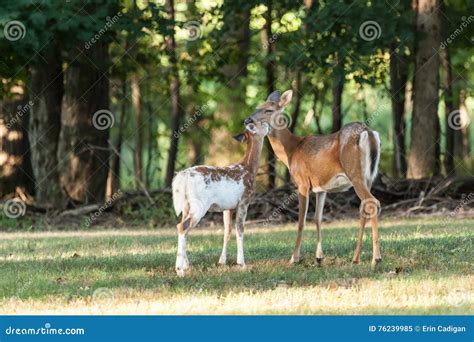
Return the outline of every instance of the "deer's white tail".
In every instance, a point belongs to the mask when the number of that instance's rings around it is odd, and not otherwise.
[[[179,216],[183,210],[186,198],[186,193],[187,173],[185,172],[179,172],[174,178],[172,184],[172,188],[173,204],[175,211],[176,215]]]
[[[375,131],[363,131],[360,135],[359,143],[359,147],[362,153],[361,162],[361,166],[364,178],[367,182],[371,185],[375,179],[377,174],[380,157],[380,141],[379,134]]]

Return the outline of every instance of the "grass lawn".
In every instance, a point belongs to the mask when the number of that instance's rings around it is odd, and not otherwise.
[[[235,266],[236,247],[234,237],[230,245],[229,266],[223,267],[217,265],[222,241],[222,228],[196,228],[191,234],[188,244],[188,253],[192,270],[185,278],[175,276],[174,267],[177,240],[175,228],[152,230],[111,230],[35,232],[0,232],[0,314],[468,314],[474,314],[474,247],[474,220],[437,218],[393,219],[381,219],[380,236],[383,261],[375,272],[370,269],[371,249],[370,229],[366,228],[361,265],[351,265],[352,254],[356,243],[357,221],[341,221],[323,225],[323,247],[326,257],[322,267],[317,267],[315,261],[315,225],[310,223],[305,233],[301,263],[293,266],[288,264],[296,233],[296,223],[265,228],[247,225],[245,239],[245,251],[247,270],[243,271]]]

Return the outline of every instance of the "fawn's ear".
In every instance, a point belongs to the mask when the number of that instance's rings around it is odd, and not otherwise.
[[[236,140],[241,143],[245,142],[247,139],[246,135],[245,133],[242,133],[238,134],[232,137]]]

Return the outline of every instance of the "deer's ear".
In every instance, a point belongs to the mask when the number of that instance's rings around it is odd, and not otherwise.
[[[280,107],[284,107],[288,105],[292,98],[292,95],[293,91],[291,90],[287,90],[282,94],[280,99],[279,101],[279,105]]]
[[[245,133],[242,133],[238,134],[232,137],[236,140],[241,143],[245,142],[247,138]]]
[[[274,91],[268,96],[267,101],[278,103],[280,101],[281,93],[278,91]]]

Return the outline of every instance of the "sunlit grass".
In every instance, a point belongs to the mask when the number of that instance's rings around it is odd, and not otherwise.
[[[466,219],[452,220],[446,226],[440,218],[425,218],[413,220],[382,220],[380,231],[383,262],[374,273],[370,268],[371,249],[370,228],[365,238],[361,264],[353,267],[351,259],[356,240],[357,221],[342,221],[323,225],[323,246],[326,258],[322,267],[315,266],[315,230],[313,224],[306,230],[302,253],[303,261],[294,267],[288,264],[295,237],[295,224],[263,228],[253,225],[246,229],[245,246],[247,270],[243,271],[235,266],[236,247],[233,240],[229,253],[229,266],[223,267],[217,265],[222,241],[222,228],[198,228],[191,233],[188,251],[192,269],[184,279],[176,277],[174,271],[176,237],[174,228],[154,230],[106,230],[82,232],[70,232],[0,233],[0,306],[2,313],[139,314],[356,314],[466,314],[474,312],[474,272],[473,261],[474,221]]]

